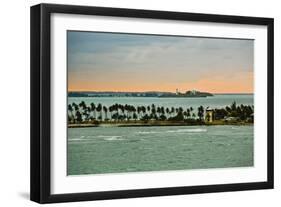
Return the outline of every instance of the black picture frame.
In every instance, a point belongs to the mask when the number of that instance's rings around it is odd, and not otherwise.
[[[274,93],[273,54],[274,50],[274,20],[270,18],[205,14],[146,10],[96,7],[48,4],[40,4],[31,7],[31,35],[30,39],[31,43],[31,142],[31,150],[30,155],[31,159],[30,190],[30,200],[40,203],[46,203],[63,202],[96,200],[156,196],[203,193],[265,189],[271,189],[274,185],[274,149],[273,145],[274,119],[274,103],[273,99]],[[267,101],[268,106],[267,111],[268,115],[267,120],[267,181],[263,182],[256,182],[229,184],[194,186],[144,189],[98,192],[92,192],[68,194],[51,194],[50,172],[51,168],[50,152],[51,148],[50,137],[51,122],[50,105],[51,96],[50,83],[51,76],[50,71],[50,31],[51,33],[50,16],[53,13],[59,13],[123,17],[143,18],[169,20],[173,20],[216,23],[231,23],[236,24],[259,25],[267,26],[267,41],[268,45],[267,50],[267,74],[268,76],[267,89],[268,96]]]

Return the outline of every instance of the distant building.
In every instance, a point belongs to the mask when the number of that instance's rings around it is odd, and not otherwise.
[[[210,123],[214,121],[214,110],[208,107],[206,109],[205,117],[205,121]]]

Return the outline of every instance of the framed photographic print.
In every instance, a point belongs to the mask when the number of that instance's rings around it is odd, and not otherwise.
[[[125,198],[262,189],[273,189],[273,19],[269,18],[187,13],[160,11],[46,4],[31,6],[31,200],[44,203]]]

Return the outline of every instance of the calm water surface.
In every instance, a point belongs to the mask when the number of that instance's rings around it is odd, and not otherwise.
[[[142,106],[140,105],[147,106],[153,104],[157,106],[172,107],[184,107],[182,108],[192,107],[195,109],[201,105],[206,108],[206,107],[219,108],[231,105],[235,100],[237,104],[253,105],[253,95],[215,95],[211,97],[201,98],[168,98],[146,97],[89,97],[68,97],[68,103],[72,103],[74,102],[78,104],[83,100],[88,106],[92,102],[96,104],[100,103],[107,107],[116,103],[125,105],[126,104],[137,106]]]

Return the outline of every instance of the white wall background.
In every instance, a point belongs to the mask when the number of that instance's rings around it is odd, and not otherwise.
[[[147,0],[82,0],[78,1],[72,0],[67,1],[59,0],[40,1],[36,0],[24,1],[7,0],[1,2],[1,14],[0,51],[1,55],[0,68],[1,73],[0,80],[0,90],[1,94],[0,105],[0,206],[36,206],[36,203],[29,201],[29,125],[29,99],[30,95],[29,90],[29,41],[29,6],[42,2],[49,3],[76,4],[98,6],[123,7],[130,8],[164,10],[235,15],[256,16],[271,17],[275,18],[275,136],[275,190],[266,190],[220,193],[159,197],[87,202],[56,204],[52,206],[119,206],[125,207],[130,206],[214,206],[218,207],[223,206],[277,206],[281,201],[281,162],[280,158],[281,154],[281,142],[279,138],[281,134],[281,114],[280,110],[281,102],[280,98],[281,84],[281,72],[277,69],[281,67],[281,60],[276,58],[281,56],[281,11],[280,13],[281,3],[277,0],[266,0],[262,1],[238,0],[233,1],[217,0],[207,1],[201,0],[171,0],[167,1]]]

